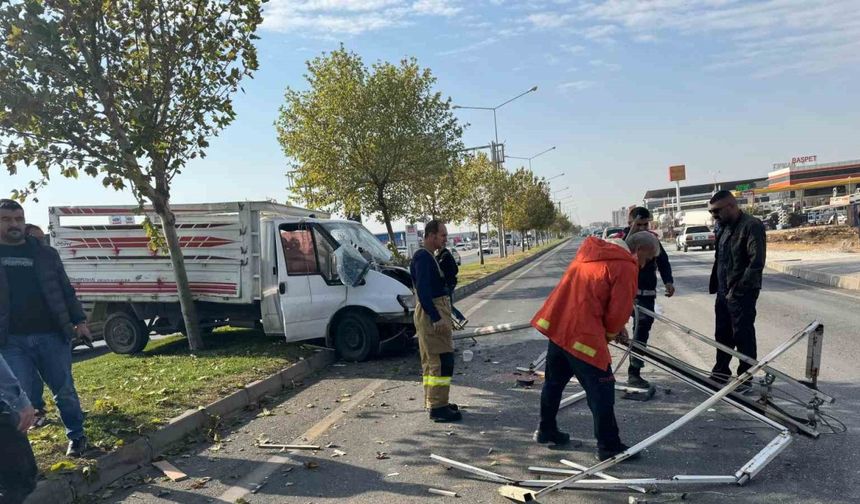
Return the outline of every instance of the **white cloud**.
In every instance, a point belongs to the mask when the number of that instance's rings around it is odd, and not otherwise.
[[[725,47],[706,68],[714,71],[732,67],[754,67],[754,76],[767,77],[791,73],[821,73],[856,63],[860,58],[860,9],[856,0],[766,0],[754,2],[742,2],[734,0],[659,0],[648,2],[633,0],[602,0],[580,5],[574,10],[582,18],[595,23],[583,32],[588,39],[601,32],[598,27],[615,26],[617,32],[623,32],[637,42],[652,42],[657,39],[696,38],[697,42],[706,38]],[[607,37],[618,33],[607,33]]]
[[[443,56],[447,56],[469,52],[491,45],[499,41],[499,39],[495,37],[489,37],[479,41],[465,46],[449,50],[443,51],[438,53],[438,55]]]
[[[592,40],[609,42],[613,41],[612,35],[616,34],[620,30],[617,26],[609,24],[602,24],[600,25],[590,26],[582,30],[581,33],[585,38]]]
[[[604,69],[610,71],[617,71],[621,69],[621,65],[613,63],[610,63],[600,59],[593,59],[588,62],[592,67]]]
[[[571,20],[571,16],[567,15],[559,15],[558,13],[550,12],[542,12],[529,15],[526,19],[538,28],[558,28],[564,26]]]
[[[579,80],[575,81],[572,81],[560,84],[557,88],[564,93],[577,92],[585,90],[594,86],[595,83],[593,81],[585,80]]]
[[[272,0],[265,5],[263,28],[274,31],[287,32],[298,30],[314,34],[342,34],[353,35],[408,24],[418,16],[441,16],[448,17],[457,14],[461,9],[456,0],[358,0]]]
[[[418,0],[412,5],[412,9],[417,13],[429,15],[448,16],[452,16],[460,12],[463,8],[453,5],[449,0]]]
[[[579,54],[585,51],[585,47],[581,45],[571,45],[563,44],[559,47],[564,51],[571,54]]]

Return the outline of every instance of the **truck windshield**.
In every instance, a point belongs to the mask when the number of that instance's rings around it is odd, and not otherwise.
[[[386,263],[391,261],[391,254],[382,244],[378,239],[359,223],[341,222],[325,222],[320,224],[336,241],[342,245],[356,247],[361,254],[367,258],[372,258],[374,262],[381,263]]]

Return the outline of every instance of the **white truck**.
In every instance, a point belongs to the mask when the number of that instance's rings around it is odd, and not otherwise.
[[[284,336],[288,342],[321,338],[344,359],[358,361],[373,357],[383,346],[409,344],[415,333],[412,319],[414,303],[408,270],[392,265],[390,252],[358,222],[331,220],[327,214],[296,207],[265,202],[230,202],[207,204],[179,204],[172,207],[177,219],[176,225],[191,288],[203,331],[226,325],[262,329],[266,334]],[[168,254],[151,250],[135,206],[50,207],[51,244],[59,251],[68,275],[93,324],[112,351],[126,355],[143,350],[151,333],[168,334],[184,330],[172,266]],[[159,220],[149,207],[144,210],[156,224]]]

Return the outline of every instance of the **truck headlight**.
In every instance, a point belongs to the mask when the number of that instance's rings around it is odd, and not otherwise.
[[[397,295],[397,300],[401,305],[407,312],[411,312],[415,310],[416,302],[415,304],[415,299],[414,295],[408,294],[410,295]]]

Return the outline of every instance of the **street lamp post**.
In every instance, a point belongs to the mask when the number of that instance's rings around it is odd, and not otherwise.
[[[530,171],[532,169],[531,162],[534,159],[538,157],[551,151],[556,149],[556,145],[552,147],[547,149],[530,157],[506,156],[504,157],[506,158],[519,159],[528,161]]]
[[[507,104],[529,93],[537,91],[538,87],[534,86],[529,89],[500,104],[493,107],[486,107],[468,106],[454,105],[452,109],[462,109],[489,110],[493,112],[494,128],[494,135],[495,141],[493,147],[493,158],[497,159],[497,166],[503,169],[504,156],[500,160],[497,152],[499,141],[498,137],[497,116],[497,110]],[[500,222],[500,255],[503,257],[507,255],[507,250],[504,233],[504,226]]]

